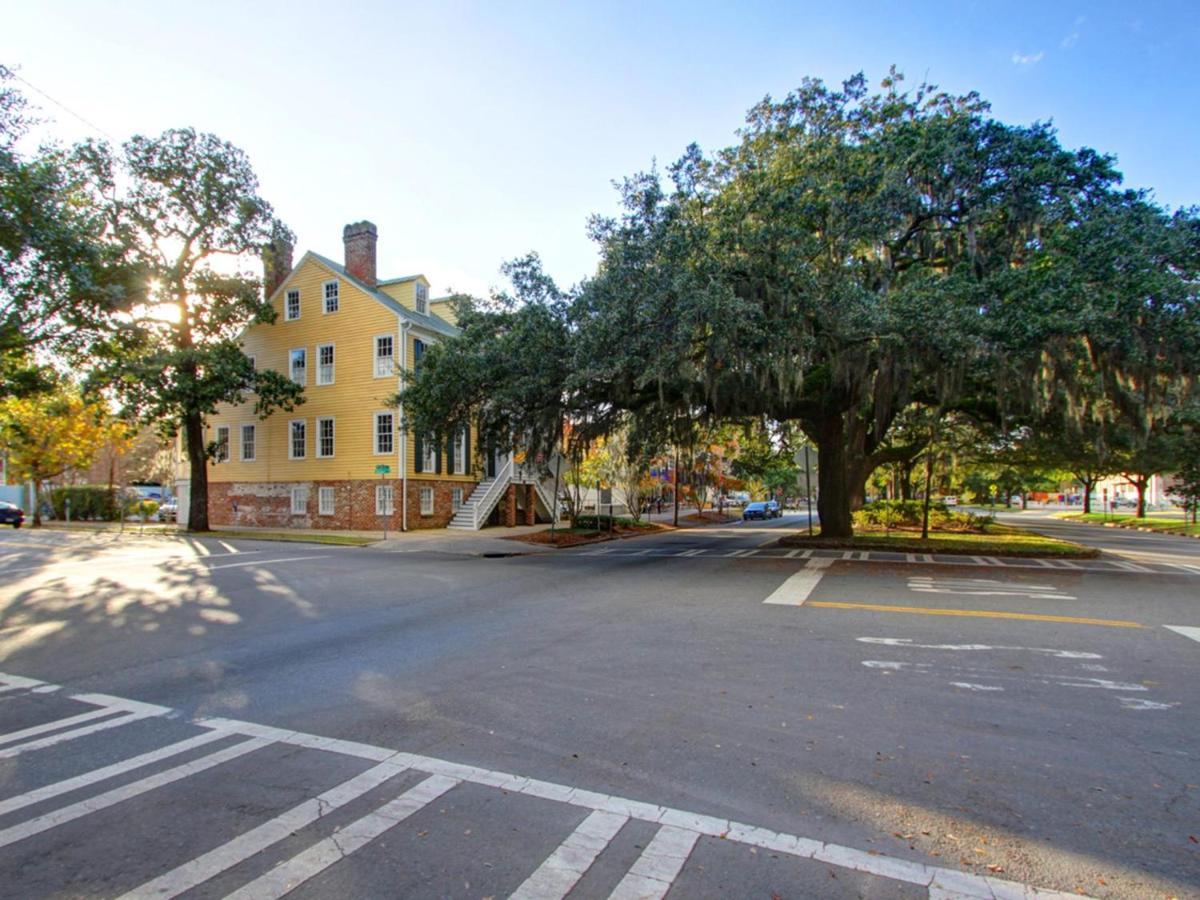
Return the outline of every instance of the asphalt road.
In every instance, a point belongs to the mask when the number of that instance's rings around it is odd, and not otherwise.
[[[250,541],[92,538],[23,531],[0,533],[0,897],[83,896],[484,896],[882,897],[1027,896],[1021,885],[1100,897],[1200,896],[1199,750],[1200,575],[1186,568],[1200,542],[1090,528],[1082,536],[1175,568],[1030,568],[793,558],[766,546],[803,517],[690,531],[550,554],[501,559]]]

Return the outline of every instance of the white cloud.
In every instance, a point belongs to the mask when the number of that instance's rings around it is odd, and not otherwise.
[[[1035,53],[1027,55],[1016,53],[1012,54],[1012,62],[1017,65],[1026,66],[1036,64],[1044,58],[1044,52],[1039,50]]]
[[[1071,32],[1061,41],[1060,46],[1064,49],[1070,49],[1076,45],[1080,38],[1080,28],[1086,21],[1086,16],[1080,16],[1076,18]]]

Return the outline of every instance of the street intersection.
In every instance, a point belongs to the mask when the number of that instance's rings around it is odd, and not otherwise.
[[[1200,543],[1181,540],[1084,561],[1024,561],[789,550],[768,545],[802,518],[767,525],[718,527],[509,559],[224,539],[98,538],[21,531],[0,540],[0,872],[0,896],[714,896],[1025,897],[1059,892],[1122,897],[1196,895],[1200,881],[1195,713],[1200,652]]]

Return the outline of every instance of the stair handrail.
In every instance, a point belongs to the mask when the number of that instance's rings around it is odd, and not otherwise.
[[[472,530],[479,530],[481,518],[489,514],[494,503],[499,499],[499,495],[507,486],[512,477],[513,459],[508,457],[477,502],[474,498],[474,490],[468,500],[472,505]]]

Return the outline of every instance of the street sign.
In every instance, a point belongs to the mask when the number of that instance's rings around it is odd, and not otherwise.
[[[375,466],[375,473],[379,475],[386,475],[390,473],[391,469],[390,465],[384,464],[379,464]]]

